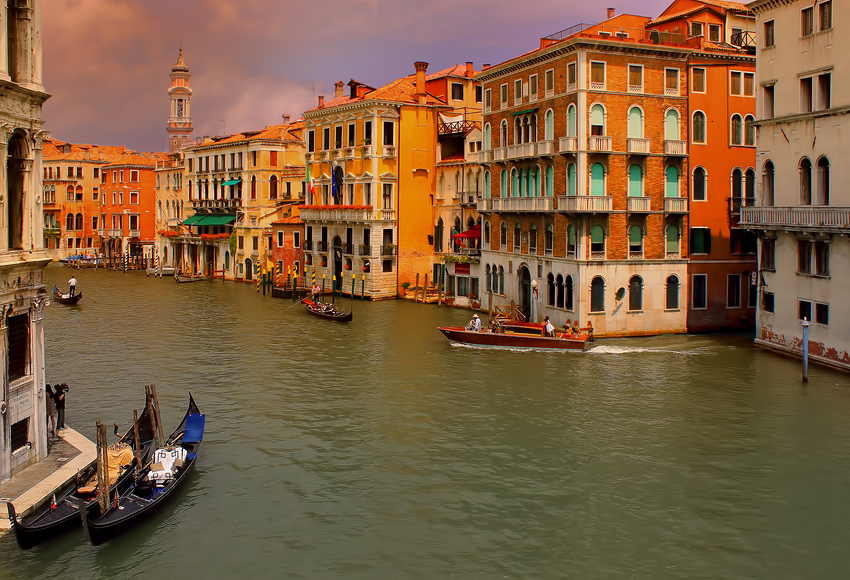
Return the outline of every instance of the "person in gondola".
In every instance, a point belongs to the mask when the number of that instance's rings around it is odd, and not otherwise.
[[[319,301],[320,288],[318,284],[314,282],[311,289],[312,297],[314,303],[318,303]]]
[[[77,282],[76,278],[72,276],[72,278],[68,281],[69,289],[69,294],[70,296],[74,296],[77,283]]]

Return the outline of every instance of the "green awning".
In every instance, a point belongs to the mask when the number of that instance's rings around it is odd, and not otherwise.
[[[537,108],[533,108],[529,109],[517,112],[510,113],[511,116],[515,116],[527,114],[535,112],[539,109]]]
[[[217,226],[230,224],[234,222],[236,217],[235,215],[225,214],[213,214],[202,216],[200,220],[194,223],[197,226]]]
[[[185,219],[182,223],[184,225],[194,225],[206,216],[203,214],[196,214]]]
[[[230,186],[235,185],[241,183],[241,179],[231,179],[233,180],[228,180],[222,183],[221,185],[226,186]]]

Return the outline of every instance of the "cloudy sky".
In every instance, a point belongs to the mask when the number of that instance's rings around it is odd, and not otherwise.
[[[317,94],[332,94],[334,81],[354,78],[376,87],[414,71],[413,61],[427,60],[431,72],[471,60],[478,71],[483,63],[496,64],[536,47],[539,38],[581,22],[594,23],[604,20],[606,6],[623,13],[657,16],[674,0],[612,0],[604,2],[573,0],[228,0],[43,0],[44,87],[52,96],[44,106],[45,127],[54,138],[81,143],[124,145],[139,151],[166,151],[169,75],[181,44],[192,75],[194,135],[215,135],[255,129],[278,123],[285,112],[296,118],[315,104]]]

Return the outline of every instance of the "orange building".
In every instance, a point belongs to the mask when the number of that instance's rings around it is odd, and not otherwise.
[[[699,39],[699,46],[690,54],[688,66],[690,123],[689,148],[690,170],[690,260],[688,269],[690,281],[687,327],[689,331],[698,332],[725,329],[754,329],[757,292],[756,277],[756,236],[738,226],[741,206],[754,205],[756,176],[755,85],[755,19],[743,3],[708,0],[677,0],[657,18],[647,24],[647,28],[669,34],[686,30],[690,38]]]
[[[297,216],[289,216],[271,224],[273,240],[269,247],[273,247],[272,257],[276,270],[280,275],[276,282],[283,285],[290,276],[296,277],[303,276],[303,253],[302,244],[304,237],[304,222]]]

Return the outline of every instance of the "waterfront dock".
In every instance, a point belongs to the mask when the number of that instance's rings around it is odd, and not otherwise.
[[[19,517],[28,515],[46,502],[50,501],[50,498],[75,480],[77,473],[87,468],[96,461],[96,445],[72,429],[68,428],[60,432],[59,437],[52,442],[49,454],[44,460],[26,468],[0,486],[0,535],[11,529],[11,523],[8,517],[7,502],[13,503]]]

